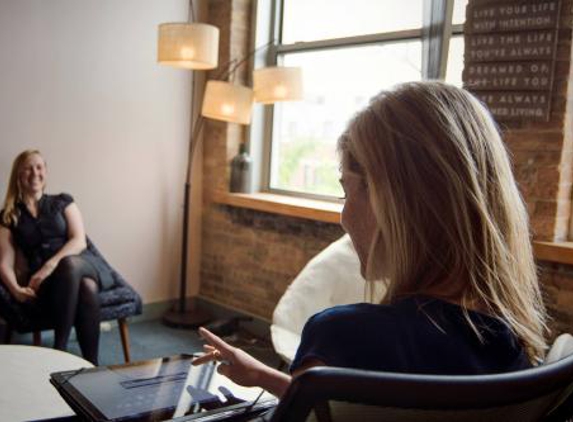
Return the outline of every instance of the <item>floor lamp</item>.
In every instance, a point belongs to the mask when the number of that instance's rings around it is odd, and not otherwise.
[[[209,80],[206,85],[201,112],[191,124],[184,192],[184,200],[179,297],[176,307],[164,314],[163,320],[166,325],[181,328],[194,328],[207,322],[211,318],[208,314],[194,307],[189,307],[187,301],[187,268],[190,196],[191,185],[190,178],[194,158],[199,142],[205,118],[246,125],[250,124],[253,101],[269,104],[279,101],[297,100],[302,98],[302,77],[300,68],[286,67],[270,67],[254,70],[253,89],[221,80]],[[219,30],[214,26],[201,23],[168,23],[159,25],[158,50],[158,63],[178,68],[204,70],[216,68],[218,63],[218,50]],[[237,68],[251,58],[258,50],[257,48],[240,60],[234,60],[224,65],[216,79],[226,79],[234,73]]]

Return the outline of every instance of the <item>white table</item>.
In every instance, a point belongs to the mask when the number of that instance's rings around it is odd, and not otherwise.
[[[53,372],[78,369],[82,367],[94,367],[91,363],[77,356],[54,349],[33,346],[13,345],[0,345],[0,420],[8,422],[38,420],[73,415],[74,413],[61,397],[49,381],[49,375]]]

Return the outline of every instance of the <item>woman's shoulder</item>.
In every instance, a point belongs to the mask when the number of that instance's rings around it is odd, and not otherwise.
[[[68,193],[60,193],[58,194],[45,194],[42,196],[42,200],[45,200],[47,203],[57,205],[63,206],[64,208],[71,203],[74,202],[74,198]]]
[[[367,324],[372,323],[379,325],[385,322],[392,324],[400,317],[400,309],[393,305],[364,303],[358,303],[354,304],[339,305],[324,310],[312,316],[309,320],[307,324],[318,326],[331,325],[329,326],[352,325],[359,323]]]
[[[72,195],[68,193],[62,192],[63,193],[55,194],[45,194],[46,198],[47,198],[53,201],[69,202],[73,202],[74,200],[73,196]]]
[[[381,344],[399,344],[401,318],[400,311],[395,305],[363,303],[354,304],[334,306],[316,314],[308,320],[303,330],[300,347],[291,367],[291,371],[297,370],[307,357],[312,357],[328,365],[337,366],[363,368],[363,360],[371,362],[371,355],[376,355],[376,359],[388,360],[394,357],[385,355],[394,349],[389,349]],[[361,356],[359,363],[355,358],[358,350]]]
[[[316,314],[316,317],[327,319],[334,319],[350,315],[357,316],[370,316],[375,315],[381,318],[386,317],[392,318],[398,316],[402,317],[405,314],[418,312],[421,306],[424,306],[426,301],[422,298],[417,296],[410,296],[387,303],[380,304],[370,303],[358,303],[334,306]]]
[[[74,202],[73,198],[70,194],[66,193],[60,193],[58,194],[44,194],[40,200],[39,206],[43,215],[53,215],[62,213],[66,208],[69,205]]]
[[[398,324],[403,325],[425,324],[429,321],[456,320],[463,320],[464,313],[461,307],[438,299],[421,296],[411,296],[399,299],[387,304],[360,303],[335,306],[322,311],[311,317],[308,322],[313,325],[342,325],[359,323],[368,324]],[[489,321],[487,317],[483,318]]]

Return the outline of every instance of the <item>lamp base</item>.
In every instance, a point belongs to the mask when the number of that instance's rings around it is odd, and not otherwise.
[[[174,309],[167,311],[162,318],[162,322],[166,325],[173,328],[190,329],[195,329],[211,321],[214,318],[207,312],[197,308],[193,302],[187,302],[185,310],[182,311],[176,303]]]

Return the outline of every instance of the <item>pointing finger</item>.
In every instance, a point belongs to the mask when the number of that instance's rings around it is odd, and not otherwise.
[[[231,351],[231,346],[221,339],[221,338],[202,327],[199,330],[199,334],[212,346],[220,350],[223,354],[226,352]]]

